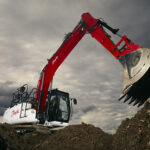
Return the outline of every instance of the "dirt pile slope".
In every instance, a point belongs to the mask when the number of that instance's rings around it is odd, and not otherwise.
[[[81,150],[79,149],[86,150],[111,150],[112,146],[112,135],[107,134],[103,132],[100,128],[97,128],[91,125],[83,124],[79,125],[75,125],[69,126],[62,130],[57,131],[56,133],[51,136],[47,138],[47,140],[42,143],[37,149],[46,149],[50,146],[52,150],[58,149],[57,150],[65,149],[63,150]]]
[[[18,144],[20,141],[19,135],[18,135],[14,129],[14,128],[9,125],[5,124],[6,125],[0,125],[0,150],[4,150],[8,148],[9,149],[13,148],[14,149],[20,149],[20,145]]]
[[[99,128],[95,127],[92,125],[83,124],[77,125],[72,125],[60,130],[56,131],[57,132],[52,132],[47,129],[34,126],[35,130],[31,130],[30,132],[22,134],[18,134],[14,128],[14,126],[8,125],[0,125],[0,150],[27,150],[25,149],[32,150],[81,150],[79,149],[86,150],[150,150],[150,102],[147,102],[141,110],[137,112],[137,113],[133,118],[124,120],[118,128],[118,129],[114,135],[111,135],[104,132]]]
[[[92,125],[88,125],[83,123],[84,124],[79,125],[75,125],[69,126],[63,129],[59,130],[55,132],[51,132],[47,131],[47,133],[44,131],[40,130],[27,133],[23,134],[17,134],[12,126],[8,125],[1,125],[0,128],[0,150],[7,150],[11,149],[16,150],[27,150],[25,149],[32,150],[80,150],[78,149],[87,150],[101,150],[99,149],[106,150],[111,150],[112,144],[112,135],[105,133],[99,128],[97,128]]]
[[[115,135],[114,134],[113,147],[114,145],[114,150],[150,150],[150,101],[148,101],[141,110],[137,112],[137,113],[133,118],[124,120],[118,128]]]

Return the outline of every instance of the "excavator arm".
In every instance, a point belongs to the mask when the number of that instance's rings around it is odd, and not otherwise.
[[[121,37],[121,40],[116,44],[112,41],[110,35],[103,29],[106,28],[115,34],[118,32],[118,29],[114,29],[109,26],[104,22],[102,20],[93,18],[89,13],[83,13],[80,21],[77,25],[73,30],[72,32],[67,35],[64,41],[53,56],[48,60],[48,63],[44,68],[41,73],[37,88],[36,98],[35,107],[38,112],[44,112],[45,110],[45,105],[49,86],[55,73],[58,68],[73,49],[83,37],[86,33],[89,33],[94,38],[110,52],[116,59],[120,59],[121,57],[130,53],[140,48],[140,46],[138,45],[134,45],[134,43],[128,39],[125,35]],[[120,45],[124,45],[120,48],[119,47]]]
[[[48,61],[48,63],[44,68],[41,73],[40,78],[38,82],[37,88],[36,99],[35,107],[37,111],[42,112],[46,111],[45,110],[45,106],[47,95],[48,90],[49,86],[52,81],[53,77],[55,73],[58,68],[69,54],[72,50],[82,38],[85,35],[86,31],[81,29],[83,28],[81,24],[79,23],[74,29],[72,32],[67,35],[64,41],[57,51],[56,52]]]

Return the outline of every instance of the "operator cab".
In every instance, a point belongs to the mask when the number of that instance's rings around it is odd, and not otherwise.
[[[50,92],[49,90],[47,97],[46,107],[46,111],[47,121],[49,122],[54,121],[65,122],[69,122],[71,111],[70,104],[69,93],[64,92],[57,89],[55,89]]]

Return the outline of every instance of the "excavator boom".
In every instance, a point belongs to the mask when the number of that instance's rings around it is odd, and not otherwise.
[[[112,41],[110,35],[103,29],[105,28],[109,30],[113,33],[115,34],[117,33],[119,29],[114,29],[112,28],[103,21],[102,20],[93,18],[89,13],[83,13],[80,21],[77,25],[73,30],[72,32],[68,33],[64,41],[53,56],[48,60],[48,63],[44,68],[41,73],[37,88],[35,107],[38,113],[39,112],[44,112],[45,110],[45,105],[49,86],[55,73],[58,68],[73,49],[83,37],[86,33],[89,33],[94,38],[110,52],[114,57],[120,61],[124,68],[125,72],[125,85],[123,88],[123,94],[122,98],[126,96],[126,95],[130,95],[130,98],[135,94],[136,90],[133,85],[140,79],[142,78],[142,77],[148,69],[149,65],[145,69],[144,73],[140,70],[138,70],[132,71],[132,66],[126,62],[128,61],[126,60],[132,59],[130,60],[134,59],[136,60],[139,58],[134,67],[138,64],[139,59],[144,53],[142,48],[141,50],[139,45],[135,45],[132,41],[128,39],[126,35],[122,36],[119,42],[116,44]],[[135,56],[134,52],[139,50],[140,48],[140,52],[135,52],[137,57],[133,58]],[[131,88],[134,92],[129,91]],[[137,72],[133,74],[132,76],[133,72]],[[132,73],[129,73],[130,70]],[[135,99],[132,101],[136,100],[136,96]],[[121,49],[120,45],[122,45]],[[136,54],[140,53],[139,55]],[[141,99],[140,101],[137,102],[141,102]],[[136,81],[135,79],[136,76]]]
[[[37,87],[37,91],[35,107],[37,111],[42,112],[46,111],[45,110],[45,106],[47,95],[48,89],[51,82],[53,78],[54,74],[59,66],[61,65],[64,60],[69,54],[71,51],[82,38],[85,35],[86,31],[82,31],[82,27],[79,23],[74,29],[72,33],[69,33],[67,37],[57,51],[48,61],[48,63],[44,68],[41,73],[39,81]]]

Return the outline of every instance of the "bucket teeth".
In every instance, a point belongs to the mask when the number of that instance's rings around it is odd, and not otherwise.
[[[128,104],[130,104],[136,100],[135,96],[134,98],[133,96]]]
[[[140,103],[140,100],[138,99],[136,99],[135,103],[132,105],[134,106],[139,103]]]
[[[124,103],[130,99],[132,97],[128,95],[126,95],[126,97],[124,101]]]
[[[119,101],[123,99],[126,95],[124,95],[122,96],[117,100]]]
[[[141,101],[138,105],[138,107],[142,106],[143,105],[145,101]]]
[[[134,102],[134,104],[133,104],[134,107],[136,105],[138,104],[138,106],[137,107],[139,107],[142,106],[145,102],[148,99],[142,99],[143,98],[137,97],[135,95],[130,95],[131,93],[128,93],[128,94],[122,96],[122,97],[119,98],[118,100],[120,101],[121,100],[124,99],[124,104],[125,102],[129,101],[129,103],[128,104],[130,104]],[[125,98],[125,99],[124,99]]]

